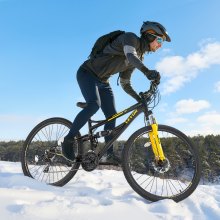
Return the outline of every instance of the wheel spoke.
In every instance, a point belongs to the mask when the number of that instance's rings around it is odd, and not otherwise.
[[[58,185],[61,186],[68,182],[75,174],[79,168],[80,164],[79,162],[74,162],[70,163],[67,159],[60,154],[61,145],[57,145],[63,141],[61,140],[68,132],[72,123],[64,119],[58,118],[51,118],[53,119],[48,119],[42,122],[34,128],[28,137],[23,148],[22,155],[22,167],[24,174],[33,178],[41,182],[44,182],[48,184]],[[76,149],[76,154],[82,150],[79,151],[80,146],[78,145],[73,147],[77,148]]]
[[[135,133],[133,135],[128,142],[124,151],[124,169],[125,175],[131,187],[141,195],[146,198],[153,200],[153,201],[165,198],[171,198],[178,201],[192,193],[192,190],[188,190],[192,187],[196,188],[199,181],[200,175],[198,172],[198,167],[200,166],[195,148],[187,138],[187,137],[177,130],[167,126],[161,126],[158,131],[161,143],[166,159],[166,163],[162,164],[156,162],[149,138],[149,131],[145,128],[141,129]]]

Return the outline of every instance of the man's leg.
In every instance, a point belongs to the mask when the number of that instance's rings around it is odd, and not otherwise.
[[[68,137],[71,136],[71,137],[76,136],[79,130],[86,124],[90,117],[92,117],[98,110],[100,106],[100,101],[99,92],[97,86],[97,79],[90,73],[85,70],[81,69],[78,70],[77,77],[78,83],[85,100],[87,104],[87,106],[79,112],[74,121],[69,132]]]
[[[77,73],[77,79],[82,93],[86,101],[87,105],[85,108],[80,111],[73,122],[69,132],[65,138],[62,147],[63,152],[66,157],[73,160],[75,156],[73,150],[74,138],[82,127],[86,124],[90,117],[95,114],[98,110],[100,106],[100,101],[99,92],[97,86],[97,84],[98,80],[90,73],[85,70],[80,68]]]
[[[115,106],[115,102],[113,92],[109,84],[107,83],[102,83],[98,85],[98,86],[101,102],[101,108],[106,118],[107,118],[117,113],[116,110]],[[111,130],[115,128],[116,121],[115,120],[111,120],[111,121],[106,124],[105,123],[104,130]],[[113,154],[113,146],[112,146],[108,149],[107,153],[108,155]],[[110,140],[112,139],[112,135],[110,135],[105,137],[105,141],[106,143]]]

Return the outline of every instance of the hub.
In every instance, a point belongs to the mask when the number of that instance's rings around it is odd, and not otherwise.
[[[167,172],[168,170],[169,172],[170,166],[171,168],[169,160],[166,158],[164,161],[152,162],[153,169],[157,172],[162,174]]]

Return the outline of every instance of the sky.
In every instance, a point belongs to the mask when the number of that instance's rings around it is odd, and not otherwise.
[[[145,54],[144,64],[150,69],[155,69],[161,73],[161,83],[159,87],[161,96],[160,104],[153,110],[159,124],[166,124],[177,128],[189,135],[220,134],[220,106],[219,102],[220,88],[220,79],[219,75],[220,63],[220,41],[219,16],[220,0],[192,0],[178,1],[172,0],[168,1],[124,0],[119,1],[83,0],[79,1],[63,0],[0,0],[0,114],[0,140],[18,140],[25,139],[33,127],[42,120],[52,117],[63,117],[72,121],[80,110],[75,106],[75,102],[84,100],[77,83],[76,78],[77,69],[87,58],[95,41],[99,36],[118,29],[136,33],[138,35],[143,21],[156,21],[162,23],[166,28],[172,39],[171,43],[165,42],[162,48],[155,53]],[[127,95],[117,83],[117,74],[109,79],[115,96],[117,112],[121,111],[135,103],[134,99]],[[139,92],[148,90],[149,82],[140,71],[135,71],[132,77],[132,84],[134,89]],[[131,133],[144,125],[141,115],[121,138],[126,139]],[[95,119],[105,119],[100,109],[95,116]],[[118,124],[124,121],[127,117],[117,120]],[[85,132],[87,128],[83,128],[81,132]]]
[[[184,220],[218,220],[220,217],[220,185],[199,185],[192,195],[177,204],[172,200],[164,200],[152,203],[142,198],[136,193],[131,188],[126,181],[121,171],[109,170],[97,170],[90,172],[81,171],[77,172],[73,179],[63,187],[57,187],[38,182],[32,178],[26,177],[22,174],[20,163],[4,162],[0,160],[0,195],[1,193],[0,207],[1,219],[6,220],[10,219],[15,220],[70,220],[74,219],[85,220],[100,220],[104,219],[108,220],[115,219],[124,219],[131,220],[136,219],[143,220],[147,219],[158,220],[164,219],[165,220],[177,219]]]

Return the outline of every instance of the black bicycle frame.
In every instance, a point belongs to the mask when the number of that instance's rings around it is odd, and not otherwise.
[[[116,119],[130,112],[132,112],[126,120],[111,131],[112,139],[104,145],[104,147],[99,151],[98,156],[100,160],[103,155],[104,155],[109,148],[114,142],[128,127],[140,113],[144,112],[147,119],[148,119],[148,117],[152,112],[148,110],[148,106],[144,103],[138,103],[134,105],[125,110],[115,114],[102,121],[97,121],[89,119],[88,123],[89,129],[89,134],[82,136],[78,138],[82,141],[85,141],[90,140],[91,144],[91,149],[94,149],[94,136],[93,131],[99,127],[106,124],[111,121]],[[95,123],[95,125],[91,124]]]

